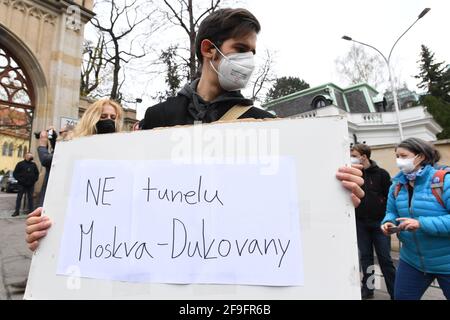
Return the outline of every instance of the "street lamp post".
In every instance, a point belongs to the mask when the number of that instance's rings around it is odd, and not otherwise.
[[[388,70],[389,74],[389,80],[391,88],[393,95],[394,103],[397,119],[400,137],[401,142],[404,139],[402,126],[400,117],[399,106],[397,96],[397,91],[395,87],[394,80],[392,76],[392,72],[390,63],[393,50],[401,38],[422,18],[432,9],[429,8],[425,8],[414,22],[396,41],[391,49],[388,57],[386,57],[381,51],[374,47],[368,44],[355,40],[348,36],[344,35],[342,39],[360,44],[371,48],[377,51],[383,58],[387,65]]]
[[[142,98],[136,98],[135,101],[135,109],[137,112],[137,105],[138,103],[142,103],[143,99],[142,101]]]

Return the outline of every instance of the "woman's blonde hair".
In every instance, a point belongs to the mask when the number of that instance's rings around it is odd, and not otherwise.
[[[116,112],[116,116],[115,123],[116,132],[121,132],[123,124],[123,110],[120,104],[110,99],[102,99],[95,102],[89,106],[86,110],[77,126],[75,128],[74,132],[73,137],[79,137],[92,135],[97,134],[96,123],[100,121],[103,108],[106,105],[110,105],[114,108]]]

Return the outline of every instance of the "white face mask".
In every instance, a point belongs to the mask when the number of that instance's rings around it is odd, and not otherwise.
[[[361,160],[359,158],[351,156],[350,161],[351,159],[351,164],[361,164]]]
[[[403,159],[401,158],[397,158],[396,160],[398,168],[405,174],[407,174],[413,172],[416,166],[414,163],[414,161],[417,156],[418,155],[414,156],[416,157]]]
[[[219,82],[222,88],[227,91],[237,91],[245,88],[252,74],[255,67],[254,56],[253,52],[239,53],[232,53],[226,56],[213,44],[214,46],[222,56],[222,58],[220,62],[217,71],[211,60],[210,64],[213,69],[218,75]]]

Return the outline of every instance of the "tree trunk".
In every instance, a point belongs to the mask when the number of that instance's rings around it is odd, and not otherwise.
[[[190,37],[190,44],[191,48],[190,53],[190,61],[189,59],[190,67],[190,80],[194,80],[196,78],[197,72],[196,54],[195,45],[196,32],[194,31],[192,31]]]
[[[119,75],[120,69],[121,68],[120,63],[119,44],[117,40],[112,40],[114,41],[115,51],[114,63],[113,76],[113,83],[110,96],[111,99],[114,100],[118,101],[118,99]]]
[[[190,79],[191,81],[195,79],[197,73],[196,62],[196,50],[195,45],[196,33],[194,21],[193,2],[193,0],[189,0],[188,2],[189,24],[189,28],[190,32],[189,36],[190,40],[190,56],[189,60],[190,68]]]

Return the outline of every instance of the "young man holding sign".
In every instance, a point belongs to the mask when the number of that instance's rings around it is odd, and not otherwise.
[[[156,127],[163,127],[192,124],[196,122],[209,123],[220,120],[228,120],[250,118],[260,119],[265,118],[275,118],[272,114],[252,106],[254,101],[244,98],[240,91],[245,88],[255,67],[254,56],[256,52],[257,35],[261,28],[257,19],[248,11],[244,9],[222,9],[216,11],[205,18],[199,27],[196,40],[196,54],[201,66],[201,76],[191,83],[186,84],[177,96],[147,109],[142,129],[152,129]]]
[[[177,96],[155,106],[148,108],[143,123],[142,129],[151,129],[159,127],[167,127],[179,125],[188,125],[198,121],[209,123],[220,120],[224,121],[238,119],[252,118],[256,119],[273,118],[270,113],[252,106],[253,102],[243,97],[239,90],[244,89],[254,68],[254,55],[256,51],[256,42],[260,27],[258,20],[248,11],[244,9],[221,9],[210,14],[201,24],[197,33],[196,46],[197,56],[201,62],[201,74],[200,78],[185,86]],[[353,167],[344,167],[339,169],[336,176],[345,188],[351,191],[352,201],[355,207],[359,205],[360,199],[365,195],[361,187],[364,182],[360,164]],[[45,236],[51,224],[47,217],[41,217],[41,207],[32,213],[27,220],[27,240],[30,250],[36,250],[39,239]]]
[[[199,27],[196,40],[196,51],[197,57],[201,63],[201,76],[183,88],[177,96],[147,109],[143,123],[143,129],[152,129],[158,127],[165,127],[192,124],[196,122],[208,123],[221,120],[225,121],[250,118],[256,119],[275,118],[272,114],[253,106],[253,101],[243,97],[240,90],[245,88],[254,68],[254,56],[256,52],[257,35],[261,29],[260,24],[254,15],[246,9],[234,9],[228,8],[215,11],[203,20]],[[348,167],[340,168],[336,176],[348,190],[352,191],[351,195],[353,204],[357,207],[364,193],[361,187],[363,183],[361,165],[356,165],[352,168]]]

